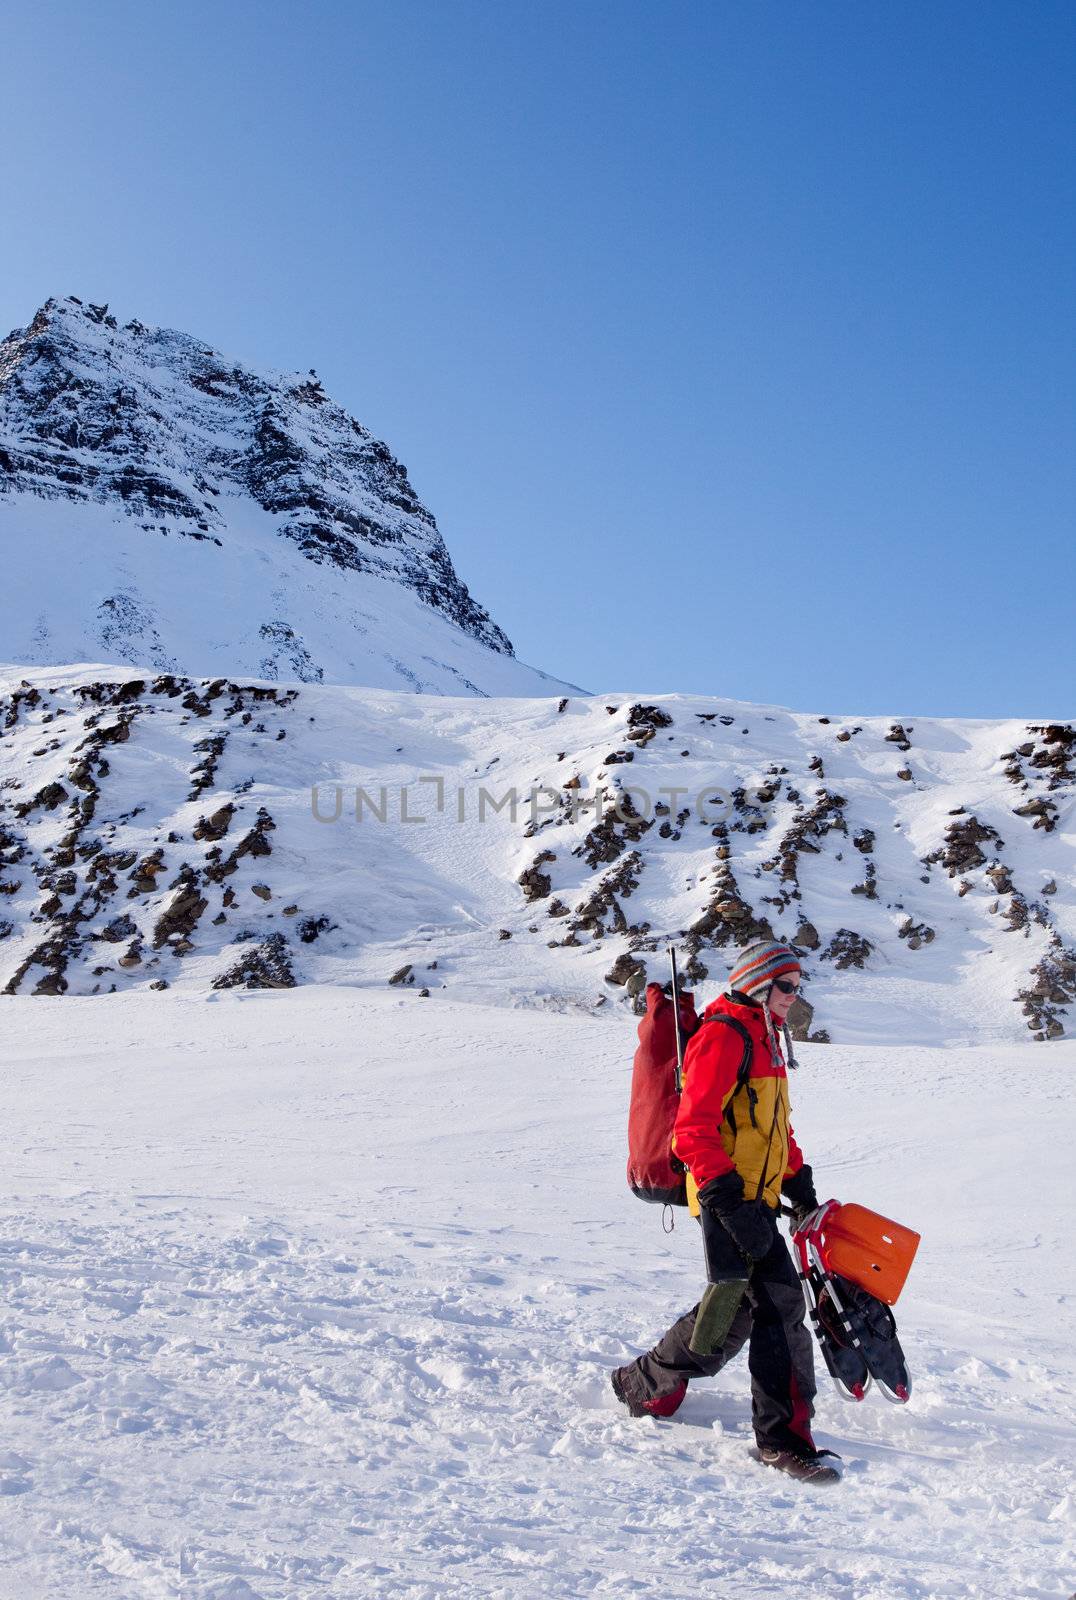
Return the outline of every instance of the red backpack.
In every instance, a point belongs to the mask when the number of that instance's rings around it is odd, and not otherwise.
[[[671,1141],[680,1098],[677,1076],[677,1054],[673,1004],[657,982],[646,987],[646,1011],[637,1028],[639,1042],[634,1056],[629,1114],[627,1179],[630,1188],[640,1199],[661,1204],[687,1205],[685,1167],[672,1152]],[[691,992],[679,992],[681,1037],[683,1046],[700,1025]]]

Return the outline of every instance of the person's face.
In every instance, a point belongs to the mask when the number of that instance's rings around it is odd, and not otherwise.
[[[780,1023],[784,1022],[795,1000],[799,989],[800,979],[799,970],[791,973],[784,974],[772,984],[767,1002],[772,1015]]]

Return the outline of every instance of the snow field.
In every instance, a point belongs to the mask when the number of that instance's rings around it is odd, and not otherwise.
[[[1074,1046],[930,1049],[807,1047],[793,1091],[795,1125],[824,1193],[859,1200],[922,1230],[924,1242],[897,1314],[916,1384],[910,1407],[844,1403],[821,1377],[816,1437],[845,1457],[845,1483],[826,1493],[790,1484],[751,1463],[747,1361],[692,1391],[674,1422],[631,1421],[611,1396],[607,1371],[648,1344],[699,1292],[698,1246],[686,1217],[671,1235],[623,1186],[623,1125],[634,1030],[623,1017],[575,1017],[313,987],[288,992],[10,999],[4,1010],[0,1242],[0,1596],[252,1600],[578,1596],[804,1595],[824,1600],[1044,1599],[1073,1593],[1072,1143]]]

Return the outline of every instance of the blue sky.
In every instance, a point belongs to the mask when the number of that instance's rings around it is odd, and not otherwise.
[[[50,293],[110,301],[118,315],[182,328],[253,364],[317,370],[330,393],[391,444],[436,517],[460,573],[528,661],[594,689],[708,692],[831,712],[1072,717],[1076,677],[1074,400],[1076,7],[1065,3],[825,3],[485,0],[138,4],[16,0],[5,9],[5,85],[0,100],[0,323],[21,326]]]

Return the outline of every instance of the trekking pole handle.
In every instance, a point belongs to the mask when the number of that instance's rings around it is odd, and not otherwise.
[[[674,1022],[676,1053],[675,1086],[678,1096],[682,1090],[684,1053],[679,1004],[679,993],[675,946],[670,945],[669,952],[671,967],[671,986],[674,1015]]]

